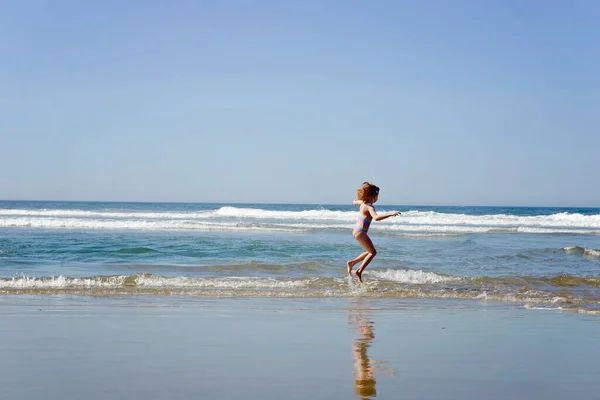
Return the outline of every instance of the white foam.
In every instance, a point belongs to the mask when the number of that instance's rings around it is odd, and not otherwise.
[[[51,210],[47,209],[35,210],[13,209],[0,209],[0,216],[43,217],[56,217],[107,218],[160,219],[196,219],[219,218],[231,218],[301,220],[346,221],[353,221],[356,217],[357,213],[353,211],[334,211],[322,209],[316,210],[290,211],[278,211],[261,209],[224,206],[216,210],[209,210],[194,212],[148,212],[126,211],[91,211],[72,209],[74,210]]]
[[[146,212],[103,210],[98,211],[74,210],[26,210],[0,209],[0,227],[24,227],[86,229],[192,230],[261,231],[290,231],[322,229],[332,230],[352,229],[357,215],[356,211],[336,211],[320,209],[297,211],[282,211],[226,206],[218,209],[193,212]],[[495,215],[475,215],[414,211],[408,211],[397,217],[371,224],[372,232],[384,232],[403,235],[437,235],[500,232],[584,234],[600,234],[600,215],[588,215],[564,213],[537,216]],[[597,250],[589,249],[588,256],[597,257]]]
[[[258,289],[269,289],[296,288],[306,286],[308,280],[279,280],[272,278],[236,277],[214,278],[202,278],[172,277],[141,276],[136,278],[137,286],[141,286],[149,288],[208,288],[231,289],[253,288]]]
[[[547,307],[525,304],[524,307],[525,309],[536,310],[559,311],[564,309],[562,308],[564,307]]]
[[[424,225],[434,226],[435,225],[449,225],[481,227],[535,227],[596,228],[600,229],[600,215],[585,215],[579,214],[561,213],[550,215],[528,216],[507,215],[505,214],[483,215],[452,214],[448,213],[409,211],[392,220],[393,223]]]
[[[591,258],[600,258],[600,250],[576,246],[568,246],[563,248],[564,251],[569,253],[576,252],[580,252],[585,256]]]
[[[600,258],[600,250],[585,248],[584,251],[584,255],[595,258]]]
[[[350,211],[334,211],[322,209],[316,210],[290,211],[278,211],[249,208],[227,207],[222,207],[214,212],[214,216],[243,218],[264,219],[302,220],[315,220],[338,221],[354,221],[358,212]]]
[[[60,228],[75,229],[98,229],[121,230],[189,230],[211,231],[215,230],[236,231],[294,231],[311,229],[311,226],[300,225],[268,224],[249,224],[241,222],[222,222],[179,220],[118,220],[63,218],[20,218],[0,219],[0,227],[22,227],[45,228],[56,229]]]
[[[15,289],[52,289],[75,288],[83,288],[104,287],[102,288],[121,286],[125,283],[125,276],[106,277],[102,279],[92,278],[69,278],[61,276],[46,278],[42,278],[23,276],[22,277],[2,280],[0,280],[0,288]]]
[[[461,278],[441,275],[431,272],[427,272],[420,270],[395,270],[389,269],[385,271],[379,271],[375,270],[369,271],[369,274],[379,279],[411,284],[427,284],[436,283],[453,282],[461,280]]]
[[[240,289],[244,288],[265,289],[280,289],[305,287],[309,284],[309,279],[297,280],[278,280],[274,278],[235,277],[211,278],[166,277],[141,275],[133,277],[123,276],[80,278],[72,278],[63,276],[43,278],[25,276],[8,279],[0,280],[0,288],[7,289],[77,289],[100,288],[117,288],[125,286],[133,286],[156,289],[201,288]]]

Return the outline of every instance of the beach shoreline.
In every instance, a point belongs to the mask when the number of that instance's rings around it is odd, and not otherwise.
[[[137,296],[95,298],[90,296],[0,296],[0,351],[3,356],[0,383],[8,398],[22,400],[31,399],[126,398],[130,399],[201,398],[243,399],[252,398],[318,398],[337,399],[360,398],[463,399],[592,399],[600,390],[597,341],[600,337],[600,319],[596,316],[556,310],[530,310],[510,304],[456,300],[384,299],[320,299],[212,298]]]

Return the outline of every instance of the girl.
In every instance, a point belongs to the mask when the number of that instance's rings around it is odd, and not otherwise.
[[[376,250],[372,242],[367,233],[372,220],[380,221],[390,217],[400,215],[399,211],[394,211],[383,214],[377,214],[373,205],[378,199],[379,187],[365,181],[357,192],[358,200],[354,200],[354,204],[360,205],[359,215],[353,233],[354,238],[367,250],[354,259],[347,262],[347,270],[349,275],[352,275],[353,266],[362,261],[362,263],[355,273],[362,284],[362,273],[377,254]]]

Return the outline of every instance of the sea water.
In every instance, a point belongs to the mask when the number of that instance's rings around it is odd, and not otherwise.
[[[351,205],[144,203],[58,202],[0,201],[0,295],[167,296],[309,298],[425,298],[435,300],[460,299],[509,303],[528,308],[565,309],[594,313],[600,312],[600,208],[584,208],[376,206],[379,213],[398,209],[402,215],[372,223],[369,233],[378,251],[377,256],[365,271],[362,285],[346,274],[346,262],[364,251],[351,235],[359,207]]]

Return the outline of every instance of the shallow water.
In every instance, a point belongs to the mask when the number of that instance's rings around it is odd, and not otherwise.
[[[378,249],[378,256],[364,273],[366,284],[361,286],[347,278],[345,262],[362,251],[350,234],[358,211],[356,206],[195,204],[153,203],[0,202],[0,294],[11,295],[43,294],[69,294],[103,296],[122,295],[175,295],[208,297],[399,298],[462,299],[508,302],[532,308],[560,308],[588,312],[600,311],[600,209],[546,208],[377,206],[378,211],[397,209],[402,212],[401,216],[373,223],[369,233]]]

